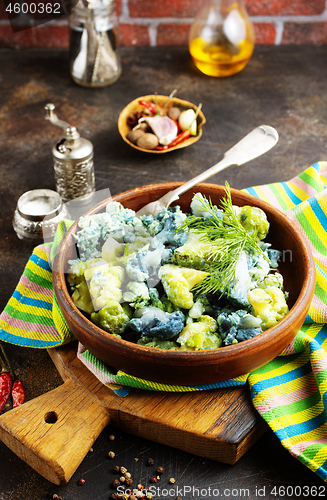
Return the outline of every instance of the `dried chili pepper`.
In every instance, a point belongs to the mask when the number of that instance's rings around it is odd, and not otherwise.
[[[25,399],[25,391],[22,382],[18,380],[13,370],[10,362],[6,354],[2,345],[0,343],[0,348],[3,356],[0,356],[0,360],[2,369],[0,376],[0,412],[3,408],[8,398],[11,393],[13,404],[13,408],[17,407],[23,403]]]
[[[190,137],[191,133],[189,129],[187,129],[185,130],[179,134],[177,136],[169,145],[165,146],[159,146],[155,149],[162,151],[160,150],[166,150],[171,148],[182,142],[188,138]]]
[[[15,380],[13,384],[12,390],[11,392],[13,404],[13,408],[17,407],[24,403],[25,399],[25,390],[23,385],[21,381],[19,380]]]
[[[10,396],[11,388],[12,377],[10,372],[6,371],[2,371],[0,374],[0,412],[1,412],[9,397]]]

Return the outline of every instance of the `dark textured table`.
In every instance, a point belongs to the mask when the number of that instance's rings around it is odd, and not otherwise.
[[[318,160],[327,160],[327,64],[327,46],[257,47],[249,64],[240,74],[224,79],[207,78],[194,68],[186,48],[123,48],[123,74],[113,86],[97,90],[78,88],[70,78],[68,70],[68,52],[54,50],[0,51],[1,106],[0,115],[0,194],[1,210],[0,311],[4,307],[15,287],[33,247],[33,243],[24,243],[18,239],[11,225],[17,200],[24,191],[39,188],[55,189],[51,149],[61,132],[44,120],[44,104],[54,102],[59,117],[77,127],[81,135],[92,140],[95,150],[96,190],[108,189],[113,194],[145,184],[167,181],[185,181],[216,163],[228,149],[256,126],[266,124],[274,126],[280,134],[279,144],[264,156],[240,168],[232,168],[212,178],[210,182],[222,184],[227,180],[234,188],[290,179]],[[325,483],[296,460],[290,456],[270,430],[233,466],[218,463],[147,441],[108,427],[102,433],[68,484],[60,487],[46,481],[0,443],[0,500],[44,499],[59,495],[65,500],[100,500],[109,498],[112,491],[111,483],[115,476],[111,473],[112,463],[107,456],[109,450],[114,449],[117,462],[132,471],[135,481],[147,484],[150,472],[145,460],[151,457],[166,470],[165,477],[175,477],[176,483],[172,486],[187,489],[176,492],[184,498],[280,499],[308,498],[304,486],[313,486],[310,498],[326,496]],[[120,138],[117,127],[118,114],[128,102],[139,96],[154,93],[168,95],[174,88],[178,88],[178,96],[195,103],[202,102],[207,121],[202,139],[191,147],[164,155],[147,154],[133,150]],[[31,399],[59,385],[61,381],[46,351],[6,345],[6,350],[25,385],[27,399]],[[83,486],[77,485],[81,476],[86,480]],[[111,433],[116,437],[112,443],[108,438]]]

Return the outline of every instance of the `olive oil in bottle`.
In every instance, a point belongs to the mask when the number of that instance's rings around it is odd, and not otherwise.
[[[230,76],[241,71],[245,67],[252,55],[254,47],[254,35],[252,23],[243,5],[243,0],[207,0],[206,4],[196,17],[191,27],[189,37],[189,50],[195,65],[201,72],[207,75],[217,77],[223,77]]]

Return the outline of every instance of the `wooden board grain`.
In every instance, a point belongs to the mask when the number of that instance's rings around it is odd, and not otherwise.
[[[252,406],[247,386],[185,393],[154,392],[134,389],[125,397],[119,397],[111,390],[103,385],[76,357],[77,346],[74,342],[64,347],[48,350],[50,356],[64,381],[63,385],[0,416],[0,439],[20,457],[40,474],[55,484],[65,484],[73,474],[100,433],[108,423],[126,432],[203,457],[229,464],[235,464],[239,459],[265,431],[266,425]]]

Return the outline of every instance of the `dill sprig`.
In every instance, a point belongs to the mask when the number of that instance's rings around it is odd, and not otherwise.
[[[213,205],[210,199],[208,200],[204,197],[199,197],[199,208],[208,214],[206,217],[193,215],[186,218],[182,225],[179,229],[191,229],[196,232],[201,234],[200,241],[207,246],[206,255],[206,263],[203,270],[208,272],[207,276],[192,289],[197,293],[215,293],[219,292],[221,297],[226,290],[228,292],[231,286],[235,286],[236,280],[235,270],[242,253],[246,251],[251,254],[259,253],[267,258],[253,236],[248,232],[244,228],[237,217],[232,202],[229,184],[226,182],[225,186],[226,196],[221,200],[220,209]]]

